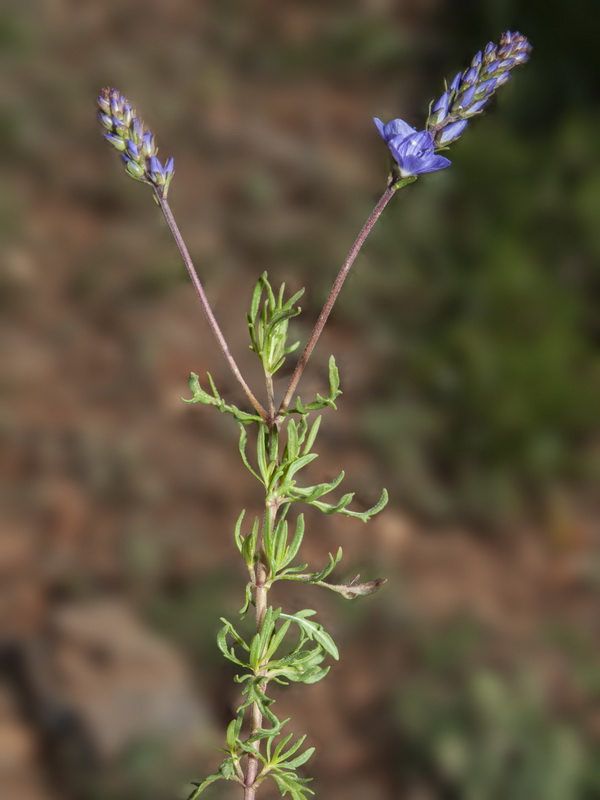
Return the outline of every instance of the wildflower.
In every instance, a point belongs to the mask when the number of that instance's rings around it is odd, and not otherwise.
[[[433,141],[431,135],[426,131],[418,132],[404,121],[400,119],[393,120],[385,124],[379,119],[375,117],[374,122],[398,166],[398,173],[401,178],[405,178],[438,170],[450,166],[451,162],[447,158],[435,154]]]
[[[479,51],[474,57],[469,67],[462,73],[457,73],[444,92],[431,108],[426,127],[432,138],[435,149],[446,146],[460,137],[468,125],[470,118],[477,114],[488,104],[497,88],[509,80],[512,69],[528,60],[531,47],[526,37],[517,32],[506,31],[502,36],[498,45],[488,43],[483,52]]]
[[[113,88],[103,88],[97,99],[99,110],[98,119],[106,131],[104,137],[121,153],[128,174],[135,179],[153,186],[160,196],[166,197],[174,171],[174,162],[172,157],[163,165],[157,157],[158,149],[155,144],[153,134],[147,129],[135,110],[123,95]]]

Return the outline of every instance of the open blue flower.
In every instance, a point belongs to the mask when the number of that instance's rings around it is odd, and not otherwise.
[[[385,124],[379,119],[375,117],[374,122],[398,166],[400,176],[404,178],[434,171],[448,167],[452,162],[448,159],[435,153],[433,139],[427,131],[418,132],[407,123],[400,119],[393,120]]]

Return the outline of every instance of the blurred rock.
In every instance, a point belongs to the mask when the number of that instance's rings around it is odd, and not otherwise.
[[[0,683],[0,797],[12,800],[52,800],[51,795],[43,788],[43,777],[40,772],[38,747],[35,734],[21,717],[15,695],[6,685]]]
[[[123,603],[103,600],[76,606],[63,607],[55,612],[51,620],[47,670],[49,681],[43,676],[43,693],[59,701],[63,711],[83,729],[92,756],[101,760],[111,759],[123,753],[129,746],[146,739],[158,740],[183,757],[210,725],[207,713],[193,686],[183,658],[172,646],[147,629]]]

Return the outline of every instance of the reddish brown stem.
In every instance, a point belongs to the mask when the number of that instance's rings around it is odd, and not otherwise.
[[[277,418],[288,409],[303,372],[320,336],[349,271],[369,234],[395,192],[397,188],[391,185],[385,191],[362,228],[350,250],[346,259],[336,278],[318,319],[293,374],[277,413]]]
[[[188,273],[212,331],[233,374],[241,386],[251,404],[263,420],[267,420],[269,416],[266,411],[254,395],[244,379],[230,350],[213,313],[200,280],[166,198],[159,193],[155,192],[156,197],[180,252]]]

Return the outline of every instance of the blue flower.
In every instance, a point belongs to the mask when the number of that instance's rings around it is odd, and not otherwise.
[[[471,62],[471,66],[462,73],[457,73],[444,92],[431,108],[426,127],[432,138],[436,150],[459,138],[464,130],[469,119],[483,110],[496,90],[510,78],[511,72],[515,67],[526,62],[529,58],[531,47],[526,37],[517,32],[508,31],[503,34],[498,45],[488,43],[483,52],[478,51]]]
[[[166,198],[168,190],[174,171],[173,159],[169,158],[164,166],[157,157],[157,149],[152,132],[147,129],[136,111],[119,91],[113,88],[104,88],[97,99],[99,110],[99,119],[102,126],[106,131],[104,135],[107,141],[121,152],[127,173],[135,179],[152,185],[161,197]]]
[[[407,123],[400,119],[393,120],[385,124],[379,119],[375,117],[374,122],[398,166],[398,172],[401,178],[411,177],[445,168],[451,165],[450,160],[435,153],[432,137],[427,131],[418,132]]]

